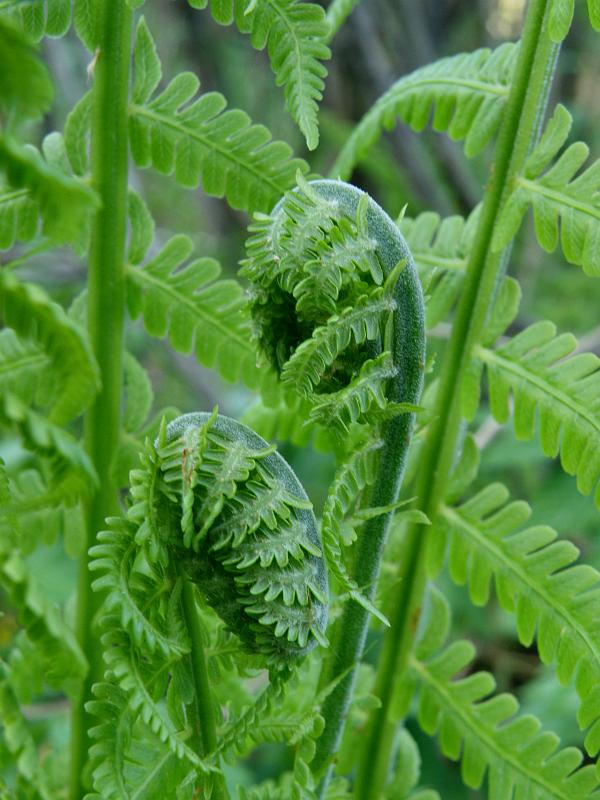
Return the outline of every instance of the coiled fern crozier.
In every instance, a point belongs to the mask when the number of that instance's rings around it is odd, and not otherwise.
[[[285,388],[305,399],[310,421],[335,428],[349,442],[347,459],[333,484],[323,517],[323,539],[330,570],[350,595],[333,648],[327,675],[338,683],[323,704],[325,729],[319,741],[313,768],[317,773],[328,765],[339,744],[351,696],[355,671],[363,650],[382,553],[405,467],[416,411],[423,384],[425,361],[424,311],[422,291],[410,251],[394,222],[366,193],[337,179],[307,182],[298,175],[299,188],[286,194],[269,216],[260,217],[254,226],[242,272],[253,286],[252,311],[261,352],[278,371]],[[340,524],[353,494],[371,485],[367,509],[361,509],[365,523],[359,538],[353,579],[348,577],[340,559]]]
[[[106,682],[95,688],[94,713],[104,720],[119,718],[128,704],[190,769],[204,773],[203,788],[212,785],[216,797],[226,795],[217,764],[220,753],[243,740],[257,712],[266,710],[292,672],[292,665],[319,643],[324,645],[328,613],[328,584],[320,538],[310,501],[286,460],[247,426],[214,412],[185,414],[162,428],[154,445],[148,445],[140,468],[131,472],[130,505],[126,517],[109,518],[110,529],[99,534],[99,544],[92,549],[92,569],[102,572],[94,588],[108,591],[103,622],[107,665]],[[211,639],[201,620],[198,603],[202,597],[226,625],[213,624],[213,636],[238,638],[227,646],[241,660],[246,652],[253,667],[269,667],[272,680],[269,694],[217,737],[220,713],[211,692],[206,648]],[[96,729],[94,785],[99,797],[119,797],[120,769],[107,749],[105,724]],[[136,758],[125,750],[126,761]],[[161,707],[166,689],[166,709]]]

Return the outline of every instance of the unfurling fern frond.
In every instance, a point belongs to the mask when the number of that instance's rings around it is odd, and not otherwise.
[[[421,644],[410,661],[408,681],[418,688],[418,722],[428,735],[438,734],[442,751],[449,758],[461,761],[462,780],[470,788],[479,789],[487,773],[488,796],[496,798],[521,797],[533,800],[581,800],[597,796],[598,779],[593,766],[581,766],[582,753],[575,747],[559,748],[560,740],[554,733],[540,730],[542,724],[532,715],[517,715],[518,701],[510,694],[494,695],[495,682],[491,674],[484,672],[464,674],[471,666],[475,652],[473,645],[465,640],[455,642],[438,652],[440,633],[426,630]],[[447,627],[434,612],[430,617],[429,626]]]
[[[217,280],[221,270],[219,264],[212,258],[200,258],[182,266],[192,254],[192,242],[188,237],[180,235],[171,238],[154,258],[143,266],[131,265],[127,266],[129,311],[135,320],[142,313],[146,330],[152,335],[163,339],[167,334],[174,349],[185,353],[194,352],[201,363],[209,367],[216,365],[224,378],[232,382],[241,378],[250,388],[262,387],[268,394],[268,387],[274,383],[274,376],[267,370],[257,370],[255,352],[252,344],[249,314],[241,286],[234,280]]]
[[[299,188],[285,195],[269,216],[260,216],[252,227],[242,274],[252,282],[251,310],[262,356],[278,371],[288,394],[302,397],[312,405],[308,420],[347,431],[348,450],[357,441],[384,442],[375,454],[376,472],[366,509],[359,509],[358,522],[361,528],[355,574],[349,577],[340,559],[339,514],[344,515],[344,490],[367,479],[355,471],[363,468],[362,462],[347,461],[335,483],[342,496],[331,499],[323,529],[326,555],[342,591],[347,591],[345,613],[352,632],[339,657],[336,653],[331,678],[337,684],[324,702],[325,729],[318,752],[322,762],[314,765],[317,772],[324,768],[337,746],[340,723],[348,708],[356,665],[360,660],[370,613],[379,614],[372,604],[382,551],[402,478],[424,375],[424,319],[423,298],[412,256],[396,225],[377,204],[357,188],[339,181],[316,180],[308,183],[298,175]]]
[[[99,371],[88,340],[83,330],[78,327],[56,303],[52,302],[42,289],[32,284],[22,284],[10,273],[4,270],[0,275],[0,304],[4,323],[12,328],[18,336],[35,344],[50,358],[53,369],[53,381],[47,386],[48,392],[43,404],[51,406],[50,419],[55,422],[65,422],[81,412],[91,400],[99,386]]]
[[[582,141],[569,146],[556,161],[552,163],[568,137],[572,122],[570,113],[559,103],[540,141],[525,163],[523,174],[516,177],[514,187],[497,224],[492,245],[495,250],[500,250],[516,235],[528,206],[532,205],[537,239],[544,250],[552,253],[558,244],[560,223],[560,240],[563,253],[568,262],[583,267],[584,272],[592,276],[600,276],[600,160],[575,177],[589,155],[589,149]]]
[[[475,348],[474,354],[479,364],[479,372],[484,364],[487,372],[491,411],[497,422],[504,423],[510,416],[509,399],[511,393],[514,401],[513,420],[517,438],[528,440],[534,438],[538,416],[540,442],[545,455],[554,458],[559,454],[563,468],[568,474],[576,475],[578,490],[589,495],[596,487],[595,502],[600,506],[600,359],[590,352],[573,355],[578,341],[570,334],[556,335],[556,325],[546,320],[532,325],[496,349],[479,346]]]
[[[355,128],[337,158],[330,172],[333,177],[349,178],[355,166],[379,138],[383,129],[392,130],[398,117],[417,131],[421,130],[432,120],[433,130],[446,131],[452,139],[465,140],[465,152],[470,157],[480,152],[494,135],[500,124],[517,56],[517,46],[505,43],[495,50],[481,49],[469,54],[461,54],[443,59],[421,68],[401,78],[380,97]]]
[[[263,125],[254,125],[242,110],[226,110],[226,99],[218,92],[209,92],[194,100],[200,83],[193,73],[181,73],[174,78],[161,94],[149,100],[160,77],[148,48],[136,47],[136,70],[143,70],[144,78],[137,80],[138,93],[130,110],[130,141],[133,158],[139,167],[153,166],[160,172],[168,174],[174,173],[177,181],[187,187],[196,187],[200,181],[207,194],[225,198],[233,208],[251,211],[267,211],[294,182],[294,175],[298,169],[305,171],[308,167],[302,160],[293,158],[289,146],[279,141],[272,141],[269,131]]]
[[[422,282],[425,287],[427,328],[431,328],[445,320],[457,301],[463,282],[463,278],[479,215],[478,207],[465,219],[459,216],[453,216],[440,220],[440,216],[433,212],[425,212],[413,219],[404,216],[399,222],[399,227],[411,251]]]
[[[580,553],[569,541],[559,540],[553,528],[542,525],[525,527],[532,510],[522,501],[508,503],[509,493],[502,484],[492,484],[458,507],[443,506],[430,552],[430,569],[435,572],[440,567],[447,552],[451,577],[459,584],[468,583],[472,601],[481,606],[488,601],[491,582],[495,582],[497,596],[502,607],[515,614],[519,640],[528,647],[536,637],[541,660],[547,663],[556,663],[559,680],[564,683],[574,679],[581,698],[586,727],[592,726],[585,744],[592,754],[600,750],[600,710],[591,713],[594,701],[590,693],[600,680],[600,573],[588,566],[574,563]]]
[[[267,47],[270,62],[278,85],[284,87],[287,108],[305,137],[310,150],[315,149],[319,140],[317,120],[318,103],[321,99],[324,87],[325,68],[320,62],[331,57],[330,51],[326,44],[329,28],[323,9],[316,3],[293,0],[223,0],[210,3],[211,13],[219,24],[231,24],[234,20],[240,31],[250,34],[253,47],[261,50]],[[209,0],[188,0],[193,8],[205,8]]]
[[[108,669],[104,691],[128,702],[130,735],[139,741],[141,726],[164,743],[168,753],[191,770],[191,787],[199,775],[218,774],[219,756],[246,737],[246,730],[262,709],[261,701],[232,721],[201,759],[187,740],[197,727],[195,705],[214,701],[194,696],[194,682],[184,676],[196,669],[196,648],[209,644],[191,628],[190,614],[199,615],[199,608],[189,606],[189,588],[194,586],[238,640],[237,652],[246,650],[272,669],[271,692],[281,692],[291,664],[325,639],[328,590],[320,540],[309,500],[286,462],[265,441],[241,424],[224,417],[202,413],[185,415],[162,429],[157,442],[143,453],[141,468],[131,473],[131,502],[126,518],[109,519],[110,529],[99,534],[98,543],[92,550],[92,569],[100,573],[94,588],[107,592],[103,623]],[[101,763],[102,744],[98,742],[95,778],[98,791],[108,770]],[[111,707],[101,703],[97,709],[110,725]],[[108,753],[111,781],[114,777],[114,758]],[[169,685],[175,685],[175,699],[170,700]],[[127,777],[122,791],[129,790]],[[167,691],[166,706],[161,698]]]

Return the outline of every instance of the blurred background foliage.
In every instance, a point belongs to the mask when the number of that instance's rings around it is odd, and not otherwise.
[[[333,42],[326,92],[320,116],[321,143],[317,153],[307,154],[302,137],[284,109],[283,92],[275,86],[265,52],[256,52],[234,27],[220,28],[206,12],[193,11],[184,0],[146,3],[143,12],[156,38],[166,78],[186,68],[198,74],[204,90],[219,89],[233,107],[241,108],[308,160],[314,172],[326,174],[352,126],[396,78],[441,57],[515,39],[519,34],[526,0],[366,0],[357,6]],[[443,215],[468,214],[479,198],[489,165],[490,150],[468,162],[459,145],[429,130],[417,135],[400,124],[375,146],[352,178],[395,217],[406,204],[409,217],[429,208]],[[600,569],[600,543],[597,516],[592,500],[576,493],[572,479],[543,455],[536,442],[516,445],[510,428],[499,429],[483,409],[472,427],[483,454],[478,487],[498,479],[534,507],[533,523],[547,522],[580,547],[586,561]],[[500,689],[515,691],[525,711],[532,711],[560,735],[566,745],[583,743],[574,721],[577,704],[574,689],[559,689],[552,670],[541,666],[534,650],[526,650],[517,642],[512,621],[493,601],[485,609],[475,609],[464,592],[447,581],[443,588],[452,605],[456,637],[468,632],[479,651],[477,667],[493,671]],[[536,245],[530,221],[522,228],[512,254],[510,271],[523,285],[523,302],[513,333],[536,319],[553,318],[560,331],[570,331],[582,338],[582,349],[600,354],[599,298],[583,271],[566,263],[559,252],[549,256]],[[248,218],[221,201],[180,187],[169,178],[147,171],[131,175],[132,184],[143,193],[157,222],[157,247],[173,233],[184,232],[193,237],[197,254],[217,257],[226,274],[234,276],[243,253]],[[223,384],[215,374],[199,366],[193,358],[175,354],[167,343],[149,339],[138,324],[131,324],[127,332],[128,346],[148,370],[155,392],[155,411],[173,405],[183,412],[210,409],[218,402],[221,413],[240,417],[254,400],[244,388]],[[571,139],[587,141],[594,157],[600,156],[600,48],[584,12],[580,13],[563,47],[550,105],[561,100],[576,118]],[[46,133],[62,129],[68,111],[88,88],[88,54],[72,33],[65,40],[45,40],[42,51],[57,87],[53,108],[40,124],[25,133],[38,142]],[[41,283],[66,307],[83,288],[86,266],[72,251],[65,249],[36,255],[19,268],[19,275]],[[408,723],[422,751],[423,783],[442,789],[444,800],[482,796],[461,786],[457,766],[442,757],[433,742]],[[72,593],[76,569],[60,542],[31,556],[43,590],[52,599],[63,603]],[[332,457],[283,444],[282,451],[293,464],[319,511],[334,469]],[[48,695],[46,704],[34,706],[39,736],[58,745],[66,741],[68,718],[62,699]],[[237,769],[235,779],[262,780],[288,766],[290,755],[285,747],[259,747],[249,763]],[[6,649],[18,627],[9,608],[0,620],[0,650]],[[10,463],[16,443],[4,440],[0,455]],[[444,348],[445,327],[440,325],[430,350]],[[19,257],[21,249],[3,254],[6,261]]]

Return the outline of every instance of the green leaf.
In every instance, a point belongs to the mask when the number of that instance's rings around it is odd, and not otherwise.
[[[7,10],[11,17],[30,38],[38,43],[44,36],[61,37],[65,35],[69,29],[71,22],[71,0],[33,0],[29,2],[22,0],[9,0]]]
[[[492,414],[498,422],[505,423],[509,416],[509,395],[514,399],[513,421],[517,438],[527,440],[532,439],[536,431],[536,414],[539,414],[539,437],[544,454],[552,458],[560,453],[562,467],[568,474],[577,475],[577,488],[584,494],[590,494],[596,487],[600,478],[600,359],[590,352],[573,355],[578,341],[570,334],[556,335],[556,326],[547,320],[532,325],[495,350],[476,346],[474,353],[477,360],[486,366]],[[596,505],[600,508],[600,485],[595,494]]]
[[[60,242],[79,242],[90,215],[97,206],[97,198],[94,192],[81,181],[65,174],[54,166],[46,162],[35,148],[18,144],[0,133],[0,167],[5,173],[9,184],[15,189],[26,189],[30,196],[39,206],[43,220],[43,230],[46,235]]]
[[[432,125],[434,130],[447,131],[451,138],[465,141],[465,152],[470,157],[480,152],[494,135],[500,123],[517,57],[517,46],[505,43],[495,50],[483,49],[446,58],[423,67],[400,79],[380,97],[355,128],[337,158],[330,172],[332,177],[347,180],[356,165],[379,138],[383,129],[392,130],[398,117],[416,131],[424,129],[433,113]]]
[[[153,242],[155,233],[155,225],[154,220],[143,198],[135,190],[129,189],[128,198],[128,212],[130,227],[128,258],[133,265],[139,265],[144,259]]]
[[[13,328],[17,335],[37,345],[51,360],[54,372],[46,400],[51,406],[50,419],[55,422],[64,423],[80,413],[89,403],[99,387],[99,371],[85,332],[69,318],[62,308],[52,301],[41,288],[32,284],[22,284],[10,273],[4,270],[0,274],[0,306],[5,324]]]
[[[0,186],[0,249],[6,250],[11,248],[16,240],[23,241],[30,241],[36,234],[38,226],[39,207],[26,189],[13,189],[7,186]]]
[[[0,110],[5,114],[12,113],[19,120],[28,117],[38,117],[48,110],[53,98],[53,88],[48,71],[27,39],[15,28],[0,17]]]
[[[587,158],[589,150],[583,142],[577,142],[569,146],[554,163],[550,165],[565,142],[572,123],[571,115],[562,105],[558,105],[539,143],[526,161],[523,174],[515,179],[514,188],[502,211],[495,230],[492,246],[496,252],[504,248],[517,233],[528,206],[532,205],[537,239],[544,250],[552,253],[560,240],[564,256],[568,262],[582,267],[585,273],[592,276],[600,276],[600,160],[575,177]]]
[[[272,140],[269,132],[264,126],[252,124],[250,118],[240,110],[226,110],[226,99],[218,92],[209,92],[193,100],[200,84],[192,73],[181,73],[174,78],[162,93],[149,103],[132,105],[130,116],[130,143],[134,160],[139,167],[154,166],[160,173],[174,174],[177,181],[184,186],[194,189],[200,181],[207,194],[225,198],[233,208],[249,211],[268,211],[288,188],[294,185],[296,170],[307,171],[307,164],[293,157],[288,144]],[[148,75],[146,59],[137,53],[142,63],[136,66],[136,74]],[[142,83],[147,89],[145,76]]]
[[[329,35],[328,39],[331,40],[361,0],[332,0],[327,7],[326,17],[329,24]]]
[[[162,75],[162,69],[157,53],[156,46],[145,21],[144,17],[141,17],[138,24],[135,45],[135,73],[132,94],[132,101],[137,104],[143,104],[148,102],[160,82]]]
[[[446,319],[455,305],[460,294],[468,257],[471,249],[479,214],[479,205],[466,220],[459,216],[452,216],[442,220],[435,212],[425,212],[413,219],[404,216],[398,224],[412,254],[425,290],[427,325],[429,330]]]
[[[558,43],[564,39],[570,30],[574,15],[575,7],[575,0],[552,0],[550,10],[548,28],[550,36],[553,42]],[[599,0],[587,0],[588,11],[591,24],[596,31],[600,31],[600,4]]]
[[[211,12],[217,23],[229,25],[235,20],[240,31],[251,34],[252,47],[262,49],[267,46],[269,58],[278,86],[284,86],[286,105],[305,137],[310,151],[317,147],[319,138],[317,121],[318,103],[322,97],[326,70],[320,61],[330,58],[331,53],[326,43],[330,29],[323,10],[317,3],[296,2],[298,0],[211,0]],[[195,2],[189,1],[193,8],[204,8],[207,2]]]
[[[90,137],[92,106],[92,94],[90,90],[78,101],[67,116],[64,131],[64,141],[69,161],[74,174],[80,177],[86,176],[90,169],[89,142]]]
[[[450,573],[454,581],[460,584],[468,583],[471,599],[477,606],[488,602],[491,582],[494,578],[499,603],[504,609],[515,614],[519,639],[527,647],[536,636],[540,657],[544,663],[556,663],[558,676],[562,684],[574,679],[582,702],[581,713],[584,727],[593,725],[585,744],[593,755],[599,750],[600,712],[592,692],[600,680],[600,573],[588,566],[574,563],[579,555],[578,549],[568,541],[557,539],[556,531],[547,526],[524,527],[531,513],[529,506],[521,501],[508,503],[508,491],[500,484],[491,484],[457,508],[443,507],[435,534],[435,546],[430,553],[431,567],[437,569],[442,563],[444,551],[448,552]]]
[[[412,657],[409,667],[413,680],[419,684],[417,720],[427,735],[438,734],[442,753],[453,760],[461,760],[461,778],[469,788],[480,789],[487,771],[487,784],[489,796],[494,798],[525,797],[529,800],[583,800],[594,795],[598,782],[593,765],[581,767],[582,755],[578,749],[570,747],[559,750],[559,738],[552,732],[540,731],[541,723],[531,715],[516,715],[519,702],[510,694],[492,695],[495,685],[493,677],[487,672],[468,673],[474,654],[474,647],[467,641],[457,641],[426,661]]]
[[[145,326],[150,335],[162,338],[167,334],[174,349],[184,353],[194,352],[201,363],[207,367],[217,366],[222,377],[231,382],[241,378],[251,389],[274,384],[275,376],[268,370],[259,370],[256,365],[256,355],[252,341],[249,315],[243,290],[235,280],[217,280],[221,268],[214,259],[206,258],[197,259],[182,267],[191,254],[193,245],[190,239],[184,236],[174,236],[157,256],[143,267],[128,266],[128,302],[131,314],[134,319],[143,314]]]
[[[145,424],[151,409],[154,398],[151,382],[146,371],[135,357],[129,352],[125,350],[123,359],[124,377],[124,391],[126,400],[123,418],[123,425],[126,431],[138,431]]]
[[[94,52],[98,46],[100,33],[99,30],[99,16],[102,0],[74,0],[73,5],[73,13],[75,29],[80,39],[90,52]]]

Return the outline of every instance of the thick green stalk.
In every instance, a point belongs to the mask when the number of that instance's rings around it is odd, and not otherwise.
[[[104,527],[105,517],[118,511],[118,493],[112,477],[114,457],[118,448],[122,391],[122,357],[125,304],[125,245],[127,210],[127,184],[128,162],[127,117],[131,52],[132,12],[123,0],[105,0],[99,6],[99,46],[95,62],[94,77],[91,146],[92,152],[92,184],[102,203],[93,224],[88,276],[88,327],[90,339],[100,368],[102,388],[85,418],[85,442],[98,474],[101,485],[87,508],[87,541],[79,568],[77,592],[76,635],[90,665],[79,702],[73,708],[71,738],[70,800],[80,800],[84,793],[84,772],[89,746],[89,729],[93,723],[83,705],[90,699],[92,683],[102,675],[102,662],[97,632],[92,623],[97,604],[92,595],[87,551],[95,543],[96,533]]]
[[[184,617],[191,642],[191,658],[200,727],[199,736],[201,743],[201,755],[206,756],[215,751],[218,744],[213,700],[204,649],[204,638],[200,616],[196,603],[193,583],[183,576],[182,601]],[[225,800],[228,796],[224,781],[221,776],[215,776],[211,796],[216,800]]]
[[[397,373],[391,385],[389,399],[393,402],[418,404],[422,388],[425,356],[423,298],[412,257],[396,226],[378,205],[369,198],[367,214],[370,235],[376,242],[384,272],[387,276],[401,260],[405,262],[394,292],[393,330],[389,346]],[[358,665],[362,656],[370,619],[370,613],[356,601],[349,600],[339,623],[331,658],[322,682],[339,681],[323,703],[324,730],[318,741],[316,754],[311,766],[316,775],[326,771],[320,790],[325,790],[331,771],[331,760],[338,749],[353,690]],[[376,481],[369,501],[372,506],[387,506],[397,499],[405,467],[414,420],[414,414],[400,414],[385,425],[382,434],[384,442]],[[392,515],[388,514],[374,518],[364,525],[357,547],[355,579],[365,596],[373,600],[382,556]],[[337,203],[341,212],[354,219],[362,193],[354,187],[339,181],[315,181],[310,184],[323,196]]]
[[[539,132],[558,52],[546,33],[545,20],[549,0],[531,0],[525,22],[518,63],[499,136],[489,182],[486,190],[480,222],[466,272],[464,288],[442,368],[435,408],[419,470],[416,491],[421,509],[433,520],[444,497],[455,457],[461,423],[460,390],[473,347],[480,337],[506,258],[506,253],[491,253],[491,241],[501,208]],[[372,713],[360,763],[355,796],[361,800],[378,800],[383,794],[393,755],[396,723],[390,716],[396,688],[405,670],[414,639],[426,583],[425,558],[428,535],[421,526],[413,525],[407,530],[399,581],[387,609],[392,625],[391,630],[385,637],[375,690],[382,706]]]

